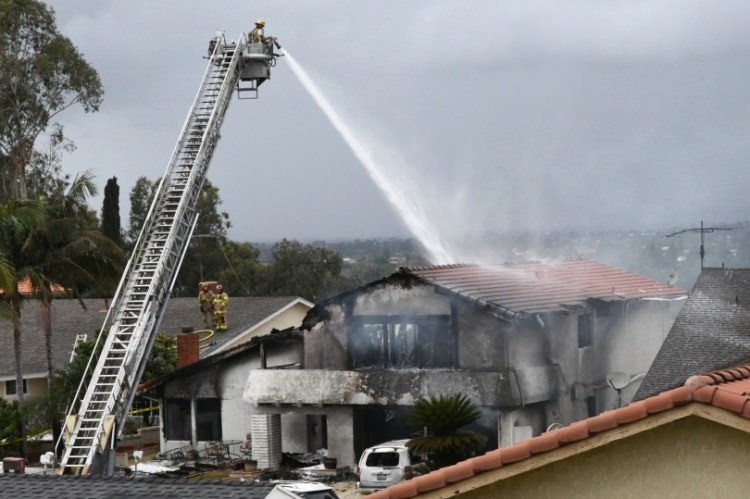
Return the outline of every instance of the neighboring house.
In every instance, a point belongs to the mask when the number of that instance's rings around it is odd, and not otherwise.
[[[228,314],[229,329],[207,338],[210,332],[198,333],[204,339],[200,352],[201,356],[222,351],[257,335],[266,334],[274,329],[281,329],[300,324],[306,313],[313,305],[300,297],[230,297]],[[102,299],[90,299],[82,300],[85,310],[77,299],[55,299],[52,303],[51,321],[53,370],[61,369],[70,361],[77,341],[95,339],[101,328],[107,313],[108,303]],[[43,324],[45,315],[38,301],[27,300],[23,302],[22,319],[22,362],[25,392],[29,397],[45,395],[47,389],[47,367]],[[159,330],[175,335],[190,329],[198,330],[203,327],[197,298],[170,298]],[[15,362],[12,354],[13,336],[12,324],[7,320],[0,320],[0,339],[6,347],[7,355],[0,356],[0,396],[10,399],[16,399]]]
[[[682,386],[543,434],[509,447],[492,451],[373,493],[367,499],[400,499],[416,497],[427,499],[467,498],[478,499],[546,497],[746,497],[748,487],[737,475],[750,452],[750,364],[688,378]]]
[[[591,260],[579,259],[548,263],[530,263],[496,266],[464,265],[406,268],[385,278],[317,304],[304,320],[304,369],[250,369],[244,399],[256,415],[266,414],[269,434],[263,438],[290,451],[315,449],[313,436],[323,433],[325,446],[339,464],[353,467],[363,448],[386,440],[408,437],[421,430],[407,425],[407,418],[415,400],[433,395],[463,393],[483,410],[475,429],[489,436],[488,448],[502,447],[628,402],[666,335],[686,292]],[[298,433],[307,427],[307,437]],[[291,436],[284,431],[294,427]]]
[[[641,399],[679,385],[691,373],[719,369],[747,361],[750,357],[750,269],[704,268],[696,281],[688,299],[679,314],[641,384],[635,398]]]

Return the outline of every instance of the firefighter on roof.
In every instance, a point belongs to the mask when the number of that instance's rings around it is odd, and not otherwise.
[[[216,293],[213,299],[213,317],[216,330],[226,330],[228,326],[226,318],[228,299],[228,294],[223,290],[223,286],[220,284],[216,286]]]
[[[199,293],[198,299],[203,321],[205,327],[209,327],[214,320],[213,317],[213,307],[214,295],[208,286],[204,285]]]

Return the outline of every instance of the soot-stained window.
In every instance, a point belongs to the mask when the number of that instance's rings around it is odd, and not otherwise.
[[[198,441],[215,441],[222,440],[221,421],[221,403],[220,399],[196,399],[196,436]]]
[[[400,368],[432,368],[455,367],[455,336],[451,333],[450,316],[443,315],[433,316],[358,316],[350,322],[349,344],[350,360],[353,368],[379,367]]]
[[[169,440],[191,440],[191,412],[189,399],[180,399],[168,398],[166,401],[165,414],[166,412],[166,438]]]

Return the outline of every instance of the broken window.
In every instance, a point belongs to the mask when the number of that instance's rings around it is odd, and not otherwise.
[[[165,411],[166,415],[165,430],[167,440],[191,440],[191,420],[190,399],[178,399],[168,398],[166,401]]]
[[[218,441],[222,440],[221,422],[221,403],[220,399],[196,399],[196,437],[198,441]]]
[[[358,316],[353,320],[349,329],[349,351],[353,368],[377,367],[382,368],[428,368],[455,367],[455,337],[452,333],[450,325],[450,316],[411,316],[407,317],[391,316]]]

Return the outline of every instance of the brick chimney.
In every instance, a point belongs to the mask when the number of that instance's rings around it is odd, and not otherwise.
[[[199,359],[199,338],[197,334],[181,334],[176,336],[177,342],[177,367],[180,368],[198,361]]]

